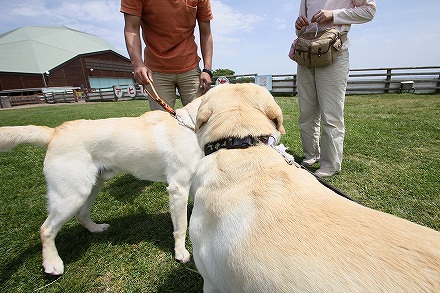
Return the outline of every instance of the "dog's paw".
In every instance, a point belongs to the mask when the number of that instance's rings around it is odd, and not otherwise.
[[[51,260],[43,261],[42,267],[45,274],[55,276],[59,276],[63,274],[64,272],[64,265],[62,260],[58,257],[56,258]]]
[[[109,227],[111,225],[104,223],[100,224],[98,224],[94,227],[93,232],[91,229],[91,232],[96,233],[100,233],[106,231]]]
[[[189,262],[190,258],[190,253],[185,249],[175,249],[175,260],[181,263],[185,263]]]

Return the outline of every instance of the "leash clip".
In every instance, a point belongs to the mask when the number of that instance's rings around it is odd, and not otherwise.
[[[186,127],[193,131],[195,131],[195,128],[186,124],[185,123],[181,117],[177,113],[176,111],[174,115],[174,117],[177,121],[179,125]]]
[[[174,116],[175,118],[178,122],[179,125],[186,126],[184,123],[182,118],[181,118],[176,112]]]
[[[298,168],[302,167],[297,163],[295,161],[293,156],[286,152],[287,148],[283,144],[275,145],[276,139],[274,136],[270,136],[268,139],[267,144],[278,152],[285,160],[289,165],[293,165]]]

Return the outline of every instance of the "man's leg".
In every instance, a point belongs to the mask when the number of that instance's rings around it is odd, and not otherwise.
[[[181,74],[177,74],[177,85],[180,96],[183,106],[189,103],[193,100],[201,95],[203,90],[200,86],[200,75],[201,71],[199,67]]]
[[[176,74],[172,74],[162,73],[153,72],[153,84],[159,96],[170,106],[174,109],[175,105],[176,97]],[[151,110],[164,110],[164,108],[158,104],[153,100],[149,97],[149,102]],[[149,85],[148,90],[153,93]]]

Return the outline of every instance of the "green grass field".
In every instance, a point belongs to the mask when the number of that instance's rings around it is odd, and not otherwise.
[[[141,181],[129,175],[119,175],[105,184],[92,209],[92,218],[98,222],[105,222],[111,225],[105,233],[92,234],[87,231],[74,219],[64,226],[57,238],[57,247],[65,265],[66,273],[59,279],[46,278],[41,272],[41,245],[39,237],[39,228],[46,216],[45,183],[42,171],[45,149],[24,144],[7,153],[0,153],[0,197],[2,201],[0,212],[0,288],[4,292],[201,292],[203,283],[192,260],[189,264],[177,264],[173,259],[172,223],[168,212],[166,184]],[[440,161],[440,95],[383,94],[348,96],[346,102],[346,134],[343,167],[342,173],[326,180],[366,206],[387,212],[440,231],[440,199],[439,195]],[[115,103],[73,104],[0,110],[0,126],[30,124],[56,126],[67,120],[82,119],[94,119],[125,116],[138,116],[149,109],[147,101],[128,101]],[[283,109],[287,134],[281,139],[298,161],[302,155],[297,124],[298,110],[296,97],[278,97],[277,101]],[[188,239],[187,247],[192,248]]]

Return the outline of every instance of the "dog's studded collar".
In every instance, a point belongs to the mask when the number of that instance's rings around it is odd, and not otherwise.
[[[251,146],[255,146],[260,143],[268,144],[270,135],[262,136],[257,137],[247,136],[243,138],[231,137],[222,139],[212,142],[205,144],[204,149],[205,156],[209,155],[223,148],[228,149],[243,149],[247,148]]]

